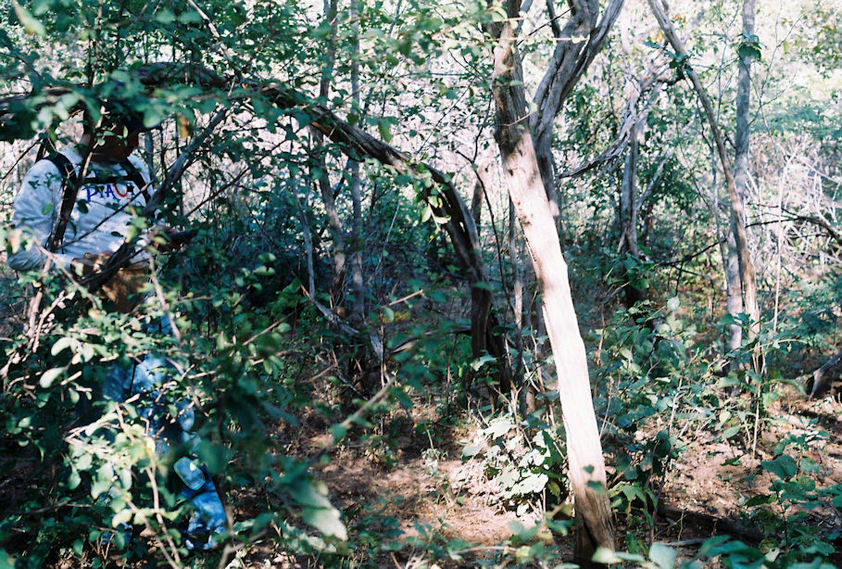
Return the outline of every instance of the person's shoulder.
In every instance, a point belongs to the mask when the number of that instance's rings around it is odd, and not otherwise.
[[[52,177],[61,177],[61,173],[57,165],[52,161],[46,158],[41,159],[36,161],[27,172],[26,177],[32,179],[36,178],[38,179]]]
[[[145,161],[139,156],[135,154],[130,154],[128,160],[143,176],[146,180],[150,179],[148,166]]]
[[[33,168],[37,166],[42,169],[46,169],[46,173],[54,173],[63,176],[66,169],[67,161],[73,167],[74,171],[78,172],[82,159],[81,155],[74,148],[67,148],[60,151],[56,151],[46,156],[37,162]]]
[[[77,169],[81,163],[83,159],[82,155],[76,149],[71,146],[69,146],[59,151],[56,152],[52,155],[60,154],[69,160]]]
[[[148,169],[146,162],[139,156],[135,154],[130,154],[128,160],[138,169],[145,173]]]

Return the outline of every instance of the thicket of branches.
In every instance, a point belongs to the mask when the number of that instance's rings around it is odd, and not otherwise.
[[[535,510],[560,545],[577,532],[585,565],[598,545],[630,554],[597,550],[598,561],[666,567],[676,560],[651,540],[670,467],[695,432],[706,430],[755,456],[774,405],[793,383],[816,393],[836,378],[840,237],[836,203],[842,175],[838,5],[811,1],[753,8],[751,0],[706,3],[620,2],[391,2],[14,0],[0,11],[0,241],[7,254],[29,243],[8,221],[23,176],[42,153],[78,142],[83,108],[97,118],[107,100],[121,99],[156,128],[144,134],[139,152],[155,180],[152,205],[136,217],[134,236],[159,223],[197,231],[192,242],[173,254],[154,256],[147,301],[130,314],[110,312],[91,288],[127,262],[140,241],[130,239],[92,282],[62,271],[0,272],[0,407],[0,567],[98,566],[117,556],[128,563],[162,562],[174,567],[223,565],[258,541],[299,560],[328,565],[377,566],[393,552],[424,551],[425,563],[464,557],[471,546],[435,536],[409,544],[365,511],[340,511],[311,469],[359,443],[387,469],[397,461],[392,440],[406,414],[437,453],[451,425],[480,424],[462,454],[495,482],[499,507]],[[168,483],[169,461],[150,452],[135,405],[100,402],[96,389],[114,362],[128,364],[150,353],[166,354],[171,397],[193,402],[202,443],[196,451],[236,509],[225,547],[201,559],[187,554],[179,530],[189,512]],[[788,538],[768,567],[832,558],[834,536],[818,531],[794,536],[784,513],[757,535],[735,529],[736,542],[708,541],[695,558],[752,567],[770,551],[763,539]],[[838,502],[839,487],[816,488],[783,447],[768,451],[762,468],[801,489],[747,506]],[[566,559],[564,551],[525,531],[495,556],[469,562],[543,564]],[[552,296],[562,290],[577,308],[560,330]],[[547,261],[536,236],[559,246],[570,269]],[[598,419],[593,442],[573,414],[585,408]],[[173,335],[148,332],[162,314],[173,320]],[[542,236],[529,234],[536,209],[548,223]],[[108,502],[92,500],[117,479],[124,481]],[[97,400],[93,425],[78,410]],[[131,541],[114,529],[125,522],[136,528]],[[322,448],[315,450],[301,439],[321,433]],[[576,367],[581,333],[589,360]],[[739,89],[750,68],[750,93]],[[590,457],[605,457],[607,472]]]

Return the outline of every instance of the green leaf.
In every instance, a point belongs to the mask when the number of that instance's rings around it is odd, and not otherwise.
[[[385,120],[379,120],[377,124],[380,135],[385,142],[390,142],[392,138],[389,121]]]
[[[80,539],[75,540],[72,546],[73,552],[78,556],[82,556],[84,551],[84,546],[85,542],[83,538],[78,538]],[[0,566],[2,566],[2,563],[0,563]]]
[[[775,502],[775,498],[769,494],[760,494],[750,498],[750,499],[746,501],[745,506],[750,507],[767,504]]]
[[[194,11],[186,11],[178,16],[178,22],[185,24],[195,24],[202,23],[203,19],[199,13]]]
[[[168,24],[173,22],[177,19],[173,12],[166,8],[163,8],[157,12],[155,16],[155,20],[163,24]]]
[[[509,431],[514,425],[507,417],[500,417],[491,421],[489,425],[485,430],[494,440],[508,433]]]
[[[75,469],[73,469],[68,479],[68,487],[71,491],[77,488],[81,482],[81,478],[79,472]]]
[[[14,569],[15,563],[15,559],[8,554],[4,549],[0,548],[0,569]]]
[[[346,436],[348,429],[347,427],[341,424],[336,424],[332,426],[331,425],[330,430],[332,435],[335,442],[342,440]]]
[[[381,310],[383,322],[388,323],[394,322],[395,314],[393,310],[387,306],[382,306]]]
[[[343,540],[347,540],[347,530],[340,518],[340,512],[334,508],[327,498],[318,492],[314,486],[308,480],[299,479],[291,488],[294,499],[303,506],[301,515],[304,520],[327,536],[333,536]]]
[[[479,371],[485,364],[490,363],[496,362],[496,358],[493,356],[487,354],[475,360],[471,364],[471,368],[475,371]]]
[[[706,540],[702,545],[697,554],[697,558],[715,555],[713,551],[729,540],[730,536],[715,536]]]
[[[49,388],[59,376],[63,374],[66,370],[66,367],[59,367],[57,368],[53,368],[43,373],[39,381],[40,386],[45,389]]]
[[[650,548],[649,557],[660,569],[672,569],[674,568],[677,556],[677,552],[672,548],[662,543],[654,542]]]
[[[131,509],[127,508],[122,510],[113,516],[112,520],[111,525],[116,528],[125,523],[129,523],[131,519],[133,513]]]
[[[605,494],[606,492],[605,485],[599,481],[591,480],[587,482],[587,486],[597,494]]]
[[[614,564],[622,562],[623,560],[617,553],[610,549],[603,547],[598,547],[592,558],[594,562],[605,565]]]
[[[646,560],[642,555],[623,552],[615,552],[614,556],[616,560],[614,563],[618,563],[622,561],[628,561],[635,562],[641,564],[645,564]]]
[[[12,0],[12,4],[15,13],[18,19],[28,33],[43,37],[45,34],[45,28],[32,14],[18,3],[17,0]]]
[[[724,431],[722,436],[726,439],[730,438],[734,436],[738,433],[739,433],[741,427],[739,425],[730,427]]]
[[[791,477],[798,473],[798,466],[794,458],[788,455],[782,455],[770,461],[762,461],[761,465],[764,469],[782,479],[792,478]]]
[[[62,337],[54,343],[51,349],[51,355],[55,356],[72,345],[72,339],[68,337]]]
[[[762,54],[760,50],[756,46],[748,44],[741,44],[738,50],[738,54],[741,58],[745,57],[759,61],[761,60]]]
[[[480,453],[482,449],[482,445],[467,445],[463,450],[461,456],[462,460],[466,460],[471,458],[475,456]]]
[[[210,472],[215,474],[223,471],[230,458],[231,453],[226,447],[204,440],[198,446],[196,450],[197,455],[206,466]]]

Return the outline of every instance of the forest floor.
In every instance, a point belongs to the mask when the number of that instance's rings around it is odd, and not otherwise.
[[[448,443],[433,447],[429,438],[415,431],[411,416],[406,416],[401,435],[393,439],[391,462],[387,463],[368,444],[346,445],[337,450],[329,461],[316,469],[316,476],[327,485],[332,502],[348,515],[351,533],[365,526],[368,531],[392,530],[403,547],[393,553],[380,553],[375,559],[377,566],[401,568],[498,566],[508,552],[508,561],[501,565],[511,565],[517,530],[535,525],[543,517],[538,508],[516,510],[499,499],[500,490],[487,480],[480,460],[461,460],[462,447],[472,438],[473,427],[452,428]],[[676,547],[684,558],[692,559],[703,539],[722,534],[755,546],[770,533],[747,519],[746,499],[768,493],[774,477],[760,465],[775,456],[774,449],[784,441],[799,445],[796,455],[802,464],[816,464],[815,478],[819,487],[842,483],[842,405],[832,398],[808,400],[793,389],[785,389],[785,396],[771,407],[767,425],[760,433],[753,452],[751,432],[725,440],[703,431],[682,433],[687,448],[673,461],[660,489],[660,504],[653,529],[641,530],[640,516],[619,514],[616,520],[619,547],[629,542],[622,536],[628,532]],[[293,559],[273,551],[269,542],[248,547],[229,567],[248,568],[315,567],[312,560]],[[842,530],[842,515],[828,500],[809,511],[805,523],[823,532]],[[313,429],[308,436],[299,438],[300,452],[315,455],[323,448],[325,434]],[[553,562],[572,560],[573,537],[555,538]],[[460,543],[458,559],[430,556],[430,543]],[[782,510],[778,500],[772,513],[784,518],[793,514],[800,506]],[[838,553],[829,560],[842,567],[842,557]],[[251,513],[234,508],[234,518]],[[406,547],[408,540],[417,546]]]
[[[379,423],[379,441],[370,437],[364,443],[351,436],[313,467],[315,477],[326,484],[331,502],[343,512],[357,550],[353,555],[379,567],[411,568],[494,566],[503,560],[510,565],[519,542],[512,536],[543,520],[541,503],[517,508],[501,499],[501,490],[488,480],[482,460],[462,460],[462,451],[480,427],[465,417],[475,416],[453,408],[445,422],[430,402],[417,402],[410,411],[394,410]],[[653,529],[644,524],[640,509],[616,513],[618,547],[629,550],[635,542],[659,541],[676,547],[687,560],[693,557],[702,541],[714,535],[727,535],[752,545],[775,546],[767,536],[781,536],[771,516],[765,523],[745,517],[752,509],[745,502],[768,493],[774,477],[761,463],[776,458],[783,444],[820,489],[842,483],[842,407],[837,396],[810,400],[792,388],[779,386],[781,397],[769,406],[755,445],[753,424],[747,420],[742,431],[729,439],[699,427],[676,431],[685,447],[670,464],[664,479],[655,481],[653,491],[660,498]],[[297,426],[276,424],[277,438],[285,454],[311,460],[323,454],[331,423],[310,405]],[[291,557],[279,551],[270,534],[227,557],[230,569],[319,567],[319,560]],[[233,520],[245,520],[258,514],[271,503],[267,497],[223,485]],[[827,499],[806,512],[805,526],[824,533],[842,532],[841,512]],[[0,482],[0,505],[16,503],[16,484],[24,485],[30,473],[22,462],[11,477]],[[573,538],[559,537],[552,546],[554,563],[572,560]],[[396,542],[395,551],[381,551],[371,559],[363,548],[362,533],[369,532],[372,543]],[[778,498],[770,512],[780,520],[805,510]],[[665,425],[653,425],[640,436],[653,436]],[[829,561],[842,568],[842,556],[837,552]],[[314,386],[313,393],[324,393],[323,386]],[[448,550],[457,552],[459,557],[443,554]]]

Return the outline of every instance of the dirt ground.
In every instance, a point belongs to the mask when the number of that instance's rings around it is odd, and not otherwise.
[[[541,519],[541,513],[531,509],[519,515],[500,501],[498,490],[487,480],[478,461],[461,461],[462,444],[472,436],[469,428],[453,432],[451,447],[430,452],[428,443],[413,436],[400,437],[395,451],[396,463],[386,466],[361,445],[342,447],[315,475],[329,486],[331,501],[344,512],[359,512],[365,504],[379,515],[395,518],[402,542],[431,531],[448,540],[460,539],[471,545],[462,561],[436,560],[438,567],[469,567],[488,563],[507,546],[514,521],[528,528]],[[786,437],[807,441],[796,450],[789,448],[787,452],[799,459],[809,459],[819,465],[815,478],[820,487],[842,482],[842,406],[832,398],[809,400],[793,391],[770,409],[769,423],[758,439],[754,456],[741,437],[725,440],[706,432],[684,433],[687,447],[672,464],[664,483],[652,538],[677,548],[688,558],[692,558],[701,541],[713,535],[727,535],[756,546],[763,534],[742,517],[745,500],[768,491],[773,476],[761,467],[761,461],[774,458],[774,448]],[[256,547],[241,553],[233,567],[302,567],[301,563]],[[422,551],[405,550],[378,558],[378,565],[399,568],[435,565]],[[829,531],[842,529],[842,516],[829,502],[809,512],[808,523]],[[317,435],[303,442],[303,450],[315,453],[324,441]],[[556,545],[568,561],[572,554],[572,537]],[[618,541],[622,545],[626,520],[619,514],[617,521]],[[842,567],[842,557],[830,560]],[[814,436],[822,429],[828,437]]]
[[[793,391],[769,408],[769,424],[760,434],[755,451],[737,442],[715,442],[711,435],[697,434],[692,437],[686,451],[674,463],[664,488],[663,501],[670,511],[674,529],[668,532],[680,540],[685,535],[693,536],[701,528],[684,525],[675,512],[685,511],[696,525],[706,526],[706,521],[719,523],[712,528],[751,543],[757,536],[758,530],[740,522],[741,514],[747,512],[743,502],[752,497],[769,492],[775,476],[761,467],[761,461],[774,459],[776,448],[786,441],[791,441],[785,452],[800,462],[815,463],[817,467],[813,477],[820,489],[842,482],[842,405],[832,397],[811,400]],[[808,512],[808,523],[829,532],[842,529],[842,515],[829,501]],[[835,563],[842,566],[842,557],[837,554]]]

